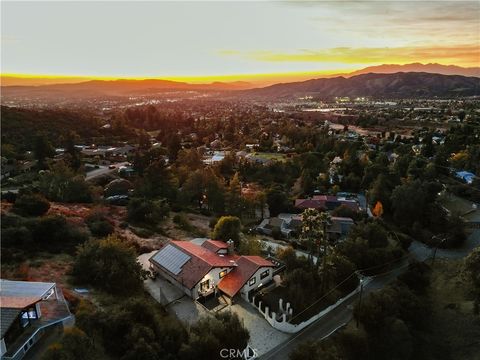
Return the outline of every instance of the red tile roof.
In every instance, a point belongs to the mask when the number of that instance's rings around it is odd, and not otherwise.
[[[193,243],[189,241],[171,241],[172,244],[181,249],[188,254],[201,260],[213,267],[227,267],[232,266],[231,260],[236,260],[237,256],[221,256],[212,251],[208,249]]]
[[[176,275],[171,273],[166,269],[162,267],[163,270],[168,273],[180,283],[191,290],[213,268],[233,268],[218,284],[219,288],[229,296],[234,296],[260,267],[275,267],[273,263],[259,256],[219,255],[205,247],[193,243],[188,241],[171,241],[165,245],[170,244],[174,246],[191,257],[183,266],[180,272]],[[161,265],[155,262],[154,255],[149,260],[161,267]],[[217,241],[209,241],[213,249]]]
[[[238,266],[229,273],[219,282],[218,287],[221,291],[231,297],[235,296],[238,292],[257,271],[262,267],[274,267],[275,265],[271,262],[258,256],[241,256],[237,262]]]
[[[312,199],[326,202],[324,201],[337,201],[337,197],[332,195],[314,195]]]
[[[206,248],[207,249],[216,253],[220,250],[223,249],[228,249],[228,244],[224,243],[226,242],[215,240],[205,240],[207,241],[203,242],[202,247]]]
[[[317,209],[326,209],[325,203],[324,201],[308,199],[296,199],[295,202],[295,207],[301,208],[304,209],[310,208]]]
[[[184,286],[191,289],[213,268],[218,267],[224,267],[231,268],[237,265],[235,262],[238,258],[238,256],[221,256],[207,249],[188,241],[171,241],[166,244],[170,244],[174,246],[191,257],[183,266],[180,272],[176,275],[171,273],[166,269],[162,267],[162,269],[168,273]],[[162,266],[154,261],[153,255],[149,260],[161,267]]]
[[[310,199],[295,199],[295,207],[303,209],[311,208],[316,209],[321,209],[325,210],[328,208],[327,203],[331,204],[336,202],[336,206],[344,205],[351,209],[355,211],[359,211],[359,206],[357,202],[353,200],[338,199],[334,196],[328,195],[318,195]]]
[[[39,301],[41,301],[41,298],[35,297],[17,297],[5,296],[1,296],[0,299],[0,307],[3,308],[9,308],[22,309],[27,307]]]

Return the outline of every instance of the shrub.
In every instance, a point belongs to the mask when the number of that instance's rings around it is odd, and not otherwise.
[[[40,216],[45,214],[50,209],[50,204],[46,198],[39,194],[31,194],[25,193],[18,196],[13,206],[12,211],[18,214],[25,216]]]
[[[88,235],[77,227],[71,224],[69,224],[63,216],[55,215],[44,217],[31,224],[31,230],[33,234],[33,241],[36,249],[47,250],[54,252],[70,251],[74,249],[76,245],[80,244],[87,240]]]
[[[146,223],[150,224],[155,225],[159,223],[167,217],[169,213],[169,207],[165,200],[150,200],[146,198],[134,198],[129,202],[128,207],[128,220],[132,222],[141,223]]]
[[[212,238],[218,240],[227,241],[232,239],[238,247],[240,239],[241,223],[239,218],[234,216],[222,216],[218,221],[215,226],[212,234]]]
[[[72,274],[76,281],[80,283],[89,284],[112,294],[129,294],[137,292],[141,290],[143,284],[142,280],[145,275],[144,271],[136,259],[136,255],[134,250],[118,238],[114,236],[110,236],[102,240],[91,240],[79,247],[75,261],[72,270]]]
[[[90,213],[85,220],[92,234],[97,237],[104,237],[113,233],[114,227],[111,222],[107,219],[106,214],[103,210],[95,209],[90,212]]]

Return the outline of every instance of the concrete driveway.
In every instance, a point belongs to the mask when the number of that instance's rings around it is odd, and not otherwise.
[[[194,301],[178,288],[161,277],[157,277],[156,279],[148,279],[144,281],[144,287],[155,300],[165,307],[168,312],[175,316],[184,323],[190,325],[196,322],[200,316],[209,313],[203,307]],[[149,262],[148,260],[157,250],[140,255],[137,260],[145,270],[149,270]]]
[[[220,311],[230,311],[237,314],[243,324],[248,330],[250,334],[250,338],[249,345],[256,351],[259,356],[264,354],[278,346],[289,338],[290,335],[273,328],[258,312],[256,309],[243,299],[240,298],[235,300],[234,305],[228,306]]]

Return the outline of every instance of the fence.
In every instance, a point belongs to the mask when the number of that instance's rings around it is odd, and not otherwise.
[[[360,292],[362,286],[367,285],[373,278],[366,277],[358,287],[350,293],[337,301],[309,319],[299,324],[294,324],[287,321],[292,318],[293,310],[288,302],[283,305],[283,299],[279,299],[279,308],[281,313],[279,314],[271,310],[255,295],[247,299],[264,317],[270,325],[276,329],[286,333],[297,333],[314,322],[320,319],[355,295]]]

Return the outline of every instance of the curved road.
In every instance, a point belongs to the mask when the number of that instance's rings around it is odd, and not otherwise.
[[[344,326],[353,319],[353,306],[359,298],[360,294],[356,294],[314,323],[298,333],[293,335],[286,341],[258,358],[262,360],[288,360],[291,352],[300,344],[309,340],[317,340],[326,338],[331,335]],[[408,268],[409,260],[408,258],[402,261],[396,268],[383,275],[375,276],[371,282],[364,286],[363,296],[373,291],[378,290],[384,287],[394,280]],[[462,248],[452,250],[438,249],[436,256],[440,258],[458,259],[467,256],[472,250],[480,245],[480,230],[474,230]],[[431,257],[433,253],[432,249],[415,240],[409,248],[410,253],[409,257],[413,258],[418,261],[425,261]]]

